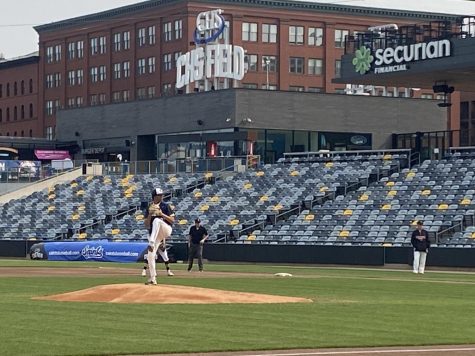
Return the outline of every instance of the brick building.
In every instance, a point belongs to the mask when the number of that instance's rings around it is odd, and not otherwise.
[[[0,136],[33,137],[43,136],[43,131],[41,126],[39,126],[38,117],[42,115],[38,110],[39,87],[38,82],[38,69],[39,57],[37,53],[10,60],[0,60]]]
[[[55,137],[56,110],[100,105],[145,99],[176,94],[175,87],[176,75],[174,66],[177,57],[193,48],[193,33],[196,26],[196,17],[200,12],[212,9],[221,8],[229,25],[229,36],[231,43],[244,47],[247,52],[247,73],[240,86],[247,88],[333,93],[343,93],[346,86],[333,84],[332,79],[339,74],[345,38],[371,26],[391,23],[406,24],[447,18],[446,15],[383,9],[361,8],[341,5],[288,1],[198,1],[153,0],[98,13],[36,27],[40,40],[39,78],[44,85],[40,86],[39,96],[38,127],[43,128],[43,135],[49,138]],[[418,97],[432,95],[430,91],[391,90],[377,89],[375,94]],[[452,115],[458,116],[459,105],[454,105]]]

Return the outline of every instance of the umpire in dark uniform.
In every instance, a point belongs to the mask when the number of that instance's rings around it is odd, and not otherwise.
[[[203,264],[202,259],[203,245],[208,237],[208,233],[206,229],[202,226],[199,218],[197,218],[194,225],[190,229],[188,237],[188,245],[189,249],[188,254],[188,272],[190,272],[193,266],[193,262],[196,255],[198,259],[199,272],[203,272]]]

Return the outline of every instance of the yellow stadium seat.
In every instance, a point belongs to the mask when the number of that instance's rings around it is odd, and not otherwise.
[[[29,237],[28,240],[37,240],[37,238],[35,237]]]
[[[231,220],[231,222],[230,220],[229,225],[234,226],[239,224],[239,220],[235,219]]]
[[[78,186],[78,183],[74,181],[71,182],[71,187],[74,188]]]
[[[391,154],[387,154],[383,156],[383,160],[391,160],[392,159],[392,155]]]
[[[213,173],[212,172],[208,172],[205,174],[205,178],[209,178],[213,177]]]
[[[260,201],[264,201],[262,202],[268,201],[268,196],[266,195],[264,195],[260,197]]]
[[[143,218],[145,218],[143,214],[140,214],[135,216],[136,221],[141,221],[145,219]]]
[[[211,197],[210,201],[215,203],[218,202],[219,202],[220,198],[219,200],[219,196],[214,196],[212,197]]]
[[[195,198],[199,198],[202,197],[202,192],[200,191],[196,191],[198,192],[195,192],[194,196]]]
[[[343,215],[347,216],[351,216],[353,214],[353,210],[349,209],[345,209],[347,210],[344,210]]]
[[[255,241],[256,240],[256,236],[254,235],[249,235],[247,238],[248,241]]]
[[[248,190],[246,189],[250,189],[254,186],[250,183],[246,183],[245,185],[244,183],[244,189]]]
[[[307,221],[312,221],[316,218],[315,217],[313,214],[309,214],[305,216],[304,220]]]
[[[367,201],[369,198],[370,197],[366,194],[364,194],[360,196],[359,199],[361,201]]]
[[[78,196],[83,196],[85,192],[84,190],[80,190],[75,194]]]
[[[396,190],[393,190],[389,191],[387,195],[389,196],[393,196],[397,195],[397,191]]]
[[[171,177],[170,176],[169,183],[173,183],[177,182],[177,178],[175,177]]]
[[[183,219],[179,221],[179,225],[187,225],[188,224],[188,220],[184,219]]]
[[[381,209],[384,210],[390,210],[391,208],[391,204],[384,204]]]
[[[81,212],[84,211],[85,211],[86,207],[83,205],[80,206],[76,209]]]
[[[55,187],[50,187],[49,186],[48,193],[54,193],[55,191]]]
[[[392,181],[388,181],[387,183],[386,181],[386,186],[393,186],[396,184]]]
[[[274,206],[273,209],[273,210],[278,211],[282,209],[284,207],[280,204],[278,204]]]
[[[420,195],[427,196],[431,194],[431,190],[427,189],[423,190]]]
[[[54,206],[49,206],[48,208],[48,212],[50,212],[55,211],[56,207]]]
[[[266,174],[262,171],[258,171],[257,173],[256,171],[256,176],[261,177],[265,175]]]
[[[442,203],[443,204],[439,204],[438,209],[439,210],[447,210],[448,208],[448,204]]]
[[[203,205],[200,207],[200,211],[205,212],[203,211],[208,211],[209,209],[209,205]]]
[[[129,193],[130,194],[126,194],[125,197],[128,198],[132,198],[133,196],[133,194]]]
[[[324,186],[320,188],[320,192],[325,192],[329,190],[329,188],[325,186]]]
[[[411,221],[411,226],[416,226],[418,221],[419,220],[415,220]]]
[[[120,234],[120,229],[112,229],[112,232],[111,230],[112,235],[116,235]]]
[[[289,174],[292,176],[299,176],[300,173],[297,171],[293,171]]]
[[[415,177],[416,173],[411,171],[412,172],[407,172],[409,173],[405,176],[408,178],[412,178]]]
[[[473,233],[472,233],[470,238],[475,238],[475,232]]]
[[[390,243],[385,243],[384,242],[383,247],[391,247],[394,246]]]
[[[462,205],[469,205],[471,204],[471,200],[466,198],[464,199],[459,203]]]
[[[332,162],[327,162],[326,164],[325,162],[325,167],[328,168],[332,168],[334,165],[334,163]]]
[[[93,176],[90,175],[86,177],[86,181],[89,182],[93,180]]]
[[[48,196],[48,200],[53,200],[57,197],[56,196],[55,194],[51,194]]]
[[[87,237],[87,233],[82,233],[80,234],[79,234],[78,238],[81,239],[86,239]]]
[[[72,220],[79,220],[80,216],[79,214],[73,214],[71,217]]]
[[[345,230],[341,230],[343,231],[340,231],[339,237],[341,237],[345,238],[349,236],[350,234],[350,232]]]

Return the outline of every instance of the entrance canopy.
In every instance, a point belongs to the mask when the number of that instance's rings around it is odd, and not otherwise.
[[[458,91],[475,91],[475,17],[462,17],[454,20],[440,21],[434,21],[424,24],[405,26],[390,25],[374,28],[370,31],[347,38],[345,52],[341,64],[341,77],[332,81],[336,83],[417,88],[430,88],[436,85],[444,84]]]

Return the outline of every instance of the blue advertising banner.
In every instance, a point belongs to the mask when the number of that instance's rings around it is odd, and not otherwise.
[[[108,262],[131,263],[143,261],[147,248],[147,243],[143,242],[112,242],[106,240],[102,241],[66,242],[53,242],[41,243],[33,245],[30,250],[30,255],[32,259],[45,259],[53,261],[97,261]]]

